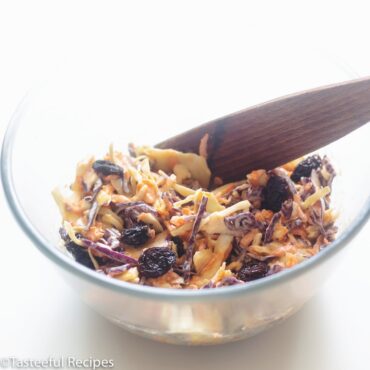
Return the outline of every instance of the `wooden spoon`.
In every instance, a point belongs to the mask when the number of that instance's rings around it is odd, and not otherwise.
[[[214,176],[220,176],[225,182],[241,179],[249,172],[255,169],[271,169],[317,149],[340,138],[370,121],[370,77],[367,77],[342,83],[312,89],[280,98],[234,113],[199,126],[162,142],[155,147],[162,148],[171,148],[186,152],[198,152],[200,141],[205,134],[209,135],[207,148],[208,162]]]

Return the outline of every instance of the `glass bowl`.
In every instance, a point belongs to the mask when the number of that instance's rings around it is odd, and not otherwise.
[[[160,341],[181,344],[213,344],[249,337],[287,318],[299,309],[321,286],[335,265],[345,246],[350,250],[350,242],[369,218],[370,167],[368,160],[369,124],[319,151],[328,154],[340,172],[334,183],[333,205],[341,213],[338,222],[339,232],[338,239],[316,256],[288,270],[244,285],[198,291],[173,290],[140,286],[115,280],[94,272],[74,262],[58,248],[60,216],[50,192],[55,186],[72,182],[76,162],[91,154],[98,156],[105,153],[112,141],[117,149],[126,150],[127,143],[152,144],[205,121],[271,98],[316,86],[348,79],[348,70],[308,54],[283,58],[274,53],[274,63],[246,61],[247,68],[240,63],[234,66],[237,72],[229,69],[229,78],[215,78],[206,68],[198,70],[196,66],[177,74],[151,71],[105,71],[103,77],[98,78],[89,71],[78,71],[74,74],[62,75],[32,90],[20,104],[9,125],[2,148],[1,173],[4,189],[12,211],[20,226],[39,250],[49,258],[86,303],[116,324],[131,331]]]

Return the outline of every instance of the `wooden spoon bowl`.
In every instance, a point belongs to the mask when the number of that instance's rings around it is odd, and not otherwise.
[[[370,77],[304,91],[277,99],[219,118],[159,143],[156,147],[164,149],[171,148],[186,152],[198,152],[200,140],[207,134],[209,135],[207,148],[208,162],[214,176],[219,176],[226,182],[243,178],[250,171],[261,168],[270,169],[290,161],[330,143],[342,137],[370,121]]]

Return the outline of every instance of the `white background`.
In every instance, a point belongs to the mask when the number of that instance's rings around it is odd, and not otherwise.
[[[167,63],[162,55],[171,56],[171,49],[180,61],[181,52],[194,56],[194,64],[203,53],[213,53],[215,58],[226,61],[233,51],[244,49],[252,55],[271,47],[308,48],[320,48],[336,56],[360,75],[370,74],[370,51],[369,46],[370,24],[365,2],[281,2],[239,2],[230,1],[144,2],[82,1],[0,1],[0,137],[2,137],[7,123],[18,102],[29,88],[51,75],[74,69],[77,64],[102,75],[106,69],[119,67],[129,60],[131,68],[138,68],[148,63]],[[51,265],[31,244],[17,226],[5,204],[4,196],[0,191],[0,357],[16,356],[42,359],[51,356],[70,356],[114,359],[117,369],[139,370],[152,369],[254,369],[361,370],[370,369],[370,270],[369,225],[350,245],[344,261],[336,270],[331,279],[315,297],[298,314],[279,326],[247,341],[215,347],[193,348],[170,346],[152,342],[127,333],[109,323],[83,304],[64,283]],[[257,91],[259,86],[247,86]],[[216,52],[225,49],[228,54]],[[370,155],[369,148],[363,155]]]

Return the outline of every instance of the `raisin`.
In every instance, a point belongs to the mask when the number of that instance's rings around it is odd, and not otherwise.
[[[182,257],[185,253],[185,250],[183,241],[180,237],[176,236],[172,238],[173,243],[176,245],[176,249],[178,257]]]
[[[76,261],[77,262],[91,269],[95,269],[90,257],[86,249],[85,249],[71,241],[66,244],[66,248]]]
[[[263,277],[267,274],[269,270],[268,266],[265,262],[256,260],[254,260],[247,262],[239,271],[237,275],[238,279],[246,282],[258,279]]]
[[[263,197],[264,199],[262,203],[262,208],[276,212],[280,211],[282,206],[283,202],[292,197],[292,195],[287,182],[283,177],[274,175],[269,178],[266,186],[263,191]]]
[[[315,155],[312,156],[308,157],[299,163],[291,175],[291,179],[295,182],[299,182],[302,177],[310,177],[312,170],[318,168],[322,165],[322,161],[320,157],[321,156]]]
[[[98,160],[93,163],[92,167],[97,174],[97,175],[102,176],[116,175],[121,176],[123,175],[123,168],[117,165],[112,162],[105,160]]]
[[[139,246],[147,242],[149,238],[149,226],[144,224],[139,224],[135,226],[134,227],[123,230],[122,235],[122,241],[126,244],[133,246]]]
[[[166,247],[154,247],[147,249],[143,252],[138,261],[138,270],[141,277],[150,278],[155,278],[159,277],[163,275],[170,270],[176,261],[176,254],[170,249]]]

